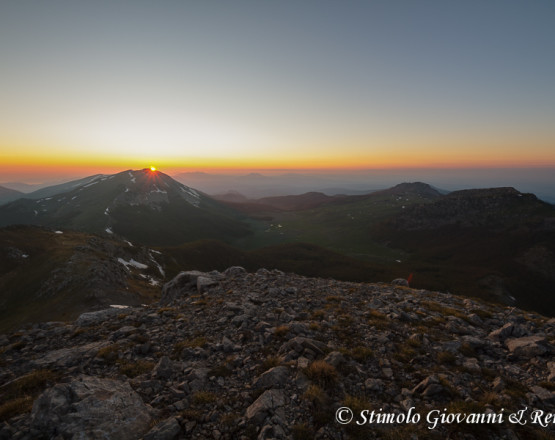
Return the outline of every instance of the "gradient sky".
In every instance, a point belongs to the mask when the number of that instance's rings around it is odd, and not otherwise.
[[[159,169],[272,168],[326,168],[555,166],[555,2],[551,0],[436,0],[330,1],[326,0],[222,1],[123,1],[52,1],[3,0],[0,4],[0,169],[4,181],[23,176],[80,175],[157,165]]]

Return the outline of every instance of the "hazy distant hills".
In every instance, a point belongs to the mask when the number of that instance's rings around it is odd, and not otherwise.
[[[9,202],[10,201],[15,200],[23,196],[24,195],[22,192],[1,186],[0,187],[0,204]]]
[[[555,314],[555,297],[551,294],[555,280],[555,207],[538,199],[534,195],[521,193],[513,188],[501,188],[456,191],[448,194],[423,182],[398,184],[388,189],[360,195],[329,195],[319,192],[252,199],[231,191],[214,199],[159,172],[141,170],[123,172],[113,175],[99,175],[62,185],[62,193],[54,194],[52,187],[41,190],[44,196],[34,200],[25,198],[0,206],[0,226],[15,224],[34,224],[62,230],[77,230],[109,236],[113,234],[137,244],[165,247],[160,262],[171,273],[179,267],[208,270],[238,264],[254,270],[262,265],[307,275],[361,281],[384,281],[413,274],[412,286],[480,297]],[[264,180],[264,176],[254,175],[248,178]]]
[[[312,192],[296,195],[265,197],[257,199],[250,199],[235,191],[230,191],[224,194],[212,196],[217,200],[221,201],[236,209],[246,213],[262,212],[267,211],[298,211],[314,209],[324,205],[347,205],[374,199],[378,200],[384,197],[392,196],[413,195],[420,199],[424,198],[428,199],[438,197],[443,193],[427,184],[420,182],[415,183],[405,183],[399,184],[389,189],[369,192],[359,195],[338,195],[330,196],[320,192]]]
[[[207,238],[214,238],[226,241],[248,234],[248,227],[238,219],[235,212],[210,198],[174,180],[165,174],[147,169],[136,171],[126,171],[113,175],[99,175],[43,189],[27,195],[21,199],[0,207],[0,226],[15,224],[31,224],[63,229],[71,229],[99,233],[116,233],[129,239],[149,244],[172,244]]]
[[[221,195],[216,195],[212,197],[240,211],[247,213],[251,213],[278,210],[287,211],[294,211],[314,208],[341,198],[341,196],[329,196],[319,192],[311,192],[299,195],[295,195],[268,197],[257,199],[249,199],[237,192],[232,191]]]
[[[347,176],[321,175],[296,173],[287,173],[276,175],[265,175],[258,173],[251,173],[244,175],[228,175],[191,172],[174,175],[176,180],[196,188],[208,194],[222,194],[228,191],[236,191],[251,199],[289,195],[299,195],[308,192],[323,192],[329,195],[340,194],[357,194],[369,192],[368,183],[359,177],[355,178]],[[375,188],[383,187],[383,183],[377,184]]]
[[[437,188],[454,191],[466,188],[486,188],[512,186],[525,193],[533,193],[543,200],[555,204],[555,169],[546,167],[527,169],[425,169],[369,170],[357,172],[315,173],[302,172],[266,173],[253,173],[242,175],[213,174],[198,172],[181,173],[173,176],[176,180],[209,194],[223,194],[232,190],[240,193],[250,199],[288,195],[298,195],[310,192],[319,192],[329,195],[364,195],[376,190],[391,187],[401,182],[426,182]]]

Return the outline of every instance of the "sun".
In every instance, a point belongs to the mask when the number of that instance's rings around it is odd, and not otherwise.
[[[150,166],[150,170],[153,172],[156,171],[156,167],[154,166]]]

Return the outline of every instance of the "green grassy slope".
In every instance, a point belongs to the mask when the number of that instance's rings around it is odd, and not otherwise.
[[[404,257],[404,252],[385,245],[371,234],[374,228],[383,221],[398,214],[411,205],[430,203],[437,195],[423,193],[405,188],[399,191],[395,190],[382,191],[363,196],[352,196],[339,199],[316,208],[290,212],[273,212],[259,213],[251,226],[255,233],[236,244],[247,249],[255,249],[263,246],[302,242],[311,243],[363,260],[375,262],[393,262]]]
[[[231,266],[238,265],[245,267],[249,271],[255,271],[260,268],[275,269],[310,276],[343,280],[375,282],[392,279],[401,276],[406,276],[401,267],[394,266],[389,268],[351,258],[312,244],[302,243],[292,243],[247,251],[243,251],[218,241],[207,240],[170,247],[162,247],[156,248],[162,252],[162,257],[167,269],[168,279],[183,270],[223,270]]]

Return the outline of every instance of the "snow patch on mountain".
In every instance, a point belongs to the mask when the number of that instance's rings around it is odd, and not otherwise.
[[[127,268],[130,266],[140,269],[146,269],[149,267],[148,266],[142,263],[135,261],[137,260],[132,259],[128,261],[125,260],[120,257],[119,259],[118,257],[118,262],[122,264]]]
[[[153,185],[153,187],[156,189],[151,190],[150,193],[158,193],[167,194],[167,191],[159,189],[157,185]]]
[[[160,252],[156,251],[150,249],[149,252],[150,258],[152,262],[156,265],[162,277],[165,277],[165,272],[162,267],[156,260],[152,254],[152,252],[157,252],[155,253],[161,254]]]

